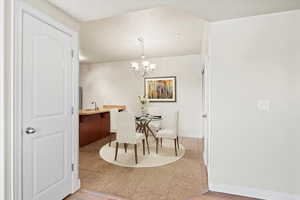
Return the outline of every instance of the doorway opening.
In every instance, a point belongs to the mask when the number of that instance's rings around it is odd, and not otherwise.
[[[163,7],[159,7],[130,13],[124,15],[83,23],[81,30],[80,42],[81,46],[80,81],[82,104],[80,118],[80,125],[79,174],[81,182],[81,191],[69,199],[78,198],[95,194],[99,196],[106,194],[125,199],[176,199],[181,200],[196,196],[200,196],[208,191],[207,169],[203,157],[204,152],[203,125],[203,91],[201,45],[201,36],[205,25],[204,21],[188,14],[181,10]],[[179,110],[179,143],[184,149],[184,155],[172,163],[153,167],[153,160],[168,157],[176,157],[173,139],[163,139],[163,145],[159,142],[158,155],[156,147],[155,130],[153,135],[149,133],[149,154],[145,143],[146,153],[144,157],[142,141],[137,144],[137,165],[135,160],[134,145],[119,143],[117,159],[114,158],[118,140],[118,131],[112,130],[113,115],[109,109],[116,108],[120,111],[130,113],[137,117],[143,112],[152,113],[163,118],[161,128],[174,126],[170,115]],[[148,102],[142,110],[137,97],[147,95],[146,88],[149,80],[158,79],[162,82],[171,77],[176,77],[176,86],[177,102]],[[140,63],[140,40],[142,36],[144,43],[142,54],[148,56],[145,60],[156,64],[156,68],[146,77],[141,76],[131,70],[132,62]],[[180,147],[177,153],[179,157],[183,151]],[[190,52],[186,55],[179,46]],[[179,29],[184,24],[185,30]]]

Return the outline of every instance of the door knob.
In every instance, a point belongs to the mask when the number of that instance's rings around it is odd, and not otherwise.
[[[34,129],[35,128],[30,127],[26,128],[26,131],[24,131],[28,134],[32,134],[36,133],[36,130]]]
[[[202,116],[203,118],[207,118],[207,114],[203,114]]]

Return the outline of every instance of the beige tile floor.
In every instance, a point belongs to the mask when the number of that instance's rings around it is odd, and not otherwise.
[[[230,199],[235,200],[247,200],[250,198],[245,198],[214,193],[209,193],[202,195],[208,191],[207,176],[207,171],[202,158],[203,141],[201,139],[181,138],[181,142],[186,149],[186,154],[182,159],[174,163],[165,166],[153,168],[128,168],[116,166],[106,162],[100,158],[98,151],[106,142],[105,140],[98,141],[82,148],[80,148],[80,177],[82,186],[81,190],[97,192],[108,194],[130,200],[185,200],[189,199],[196,200],[226,200]],[[69,198],[70,199],[75,200],[74,195]],[[80,197],[80,200],[85,198]]]

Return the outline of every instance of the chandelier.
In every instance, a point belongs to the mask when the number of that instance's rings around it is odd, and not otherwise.
[[[140,44],[141,44],[142,52],[141,60],[138,62],[132,62],[130,68],[130,69],[140,76],[144,77],[143,78],[147,76],[156,69],[156,64],[153,64],[146,60],[145,53],[144,40],[143,38],[139,38],[137,39]]]

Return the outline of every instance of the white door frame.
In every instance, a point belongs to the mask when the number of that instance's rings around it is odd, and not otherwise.
[[[202,69],[205,73],[204,79],[205,85],[205,106],[204,104],[205,109],[203,112],[207,115],[205,120],[203,120],[205,130],[203,129],[205,132],[203,136],[204,138],[204,151],[203,156],[205,156],[206,160],[205,164],[206,164],[207,169],[208,181],[209,190],[210,189],[211,181],[211,177],[212,159],[213,161],[212,154],[212,101],[212,84],[211,63],[210,59],[211,55],[211,46],[210,29],[210,25],[209,22],[206,26],[206,35],[203,40],[206,43],[203,43],[203,50],[202,63],[203,61]]]
[[[208,154],[208,115],[208,101],[207,94],[208,96],[207,80],[208,82],[207,75],[207,68],[205,63],[202,69],[202,108],[202,113],[203,129],[204,135],[203,133],[204,143],[203,157],[205,165],[208,166],[208,159],[209,161]]]
[[[202,76],[205,80],[203,80],[205,84],[204,86],[205,98],[205,103],[204,107],[205,107],[203,112],[206,116],[206,118],[202,121],[206,124],[203,124],[204,128],[203,127],[204,133],[203,137],[204,139],[204,149],[203,156],[208,173],[208,183],[210,183],[211,173],[211,164],[212,158],[211,149],[212,145],[211,134],[211,124],[212,120],[211,111],[211,76],[209,64],[209,60],[204,65],[202,69],[203,70],[205,74],[206,75]]]
[[[211,169],[213,164],[213,160],[212,145],[213,147],[212,138],[212,128],[213,118],[212,114],[213,112],[212,107],[213,109],[212,100],[212,78],[211,59],[211,50],[212,52],[211,46],[210,29],[210,25],[208,25],[208,39],[207,37],[208,53],[207,58],[205,66],[206,74],[206,84],[207,112],[207,159],[208,183],[208,187],[210,191],[211,187],[210,188],[212,178]]]
[[[211,179],[212,158],[212,130],[212,110],[211,86],[211,71],[210,64],[209,60],[206,66],[205,65],[205,69],[206,77],[205,75],[206,81],[206,87],[205,91],[206,93],[206,104],[207,102],[206,109],[207,118],[206,121],[206,130],[207,132],[205,137],[207,144],[206,151],[207,151],[206,155],[207,157],[207,161],[208,181],[208,185],[210,185]]]
[[[1,189],[0,198],[4,197],[5,200],[13,200],[12,195],[13,182],[11,177],[13,172],[12,167],[13,153],[11,150],[11,140],[12,136],[11,131],[11,125],[12,121],[10,112],[12,103],[11,101],[12,97],[11,92],[12,92],[11,75],[13,67],[14,60],[13,59],[13,53],[14,49],[12,47],[14,43],[14,37],[12,36],[14,31],[13,23],[14,19],[14,1],[8,1],[2,0],[0,3],[0,44],[0,93],[1,93],[0,100],[0,125],[1,129],[0,136],[0,141],[1,145],[0,150],[0,155],[2,152],[2,156],[0,156],[0,173],[1,177],[0,184]],[[1,160],[5,158],[5,160]]]
[[[72,93],[73,98],[72,102],[73,110],[73,114],[72,121],[73,125],[72,142],[72,162],[74,165],[74,170],[72,174],[72,192],[76,191],[80,188],[79,171],[79,110],[78,99],[79,77],[79,57],[78,59],[79,51],[78,32],[73,31],[42,13],[34,9],[22,2],[16,0],[15,14],[16,18],[15,23],[15,41],[16,41],[14,49],[15,58],[15,66],[13,74],[13,80],[14,88],[12,93],[14,101],[12,102],[13,108],[13,140],[14,148],[13,146],[14,166],[14,200],[22,200],[22,139],[21,135],[22,131],[22,65],[22,32],[23,28],[22,25],[23,13],[25,12],[54,27],[64,32],[72,37],[73,60],[72,61],[73,68],[72,73],[72,79],[73,89]]]
[[[4,44],[5,38],[5,31],[4,33],[5,27],[5,1],[0,1],[0,178],[0,199],[6,199],[5,196],[6,191],[5,182],[5,178],[1,178],[5,176],[5,146],[5,134],[4,136],[5,130],[5,105],[4,107],[5,101],[4,97],[5,95],[5,87],[4,89],[5,81],[5,73],[4,69],[5,65],[5,42]]]

